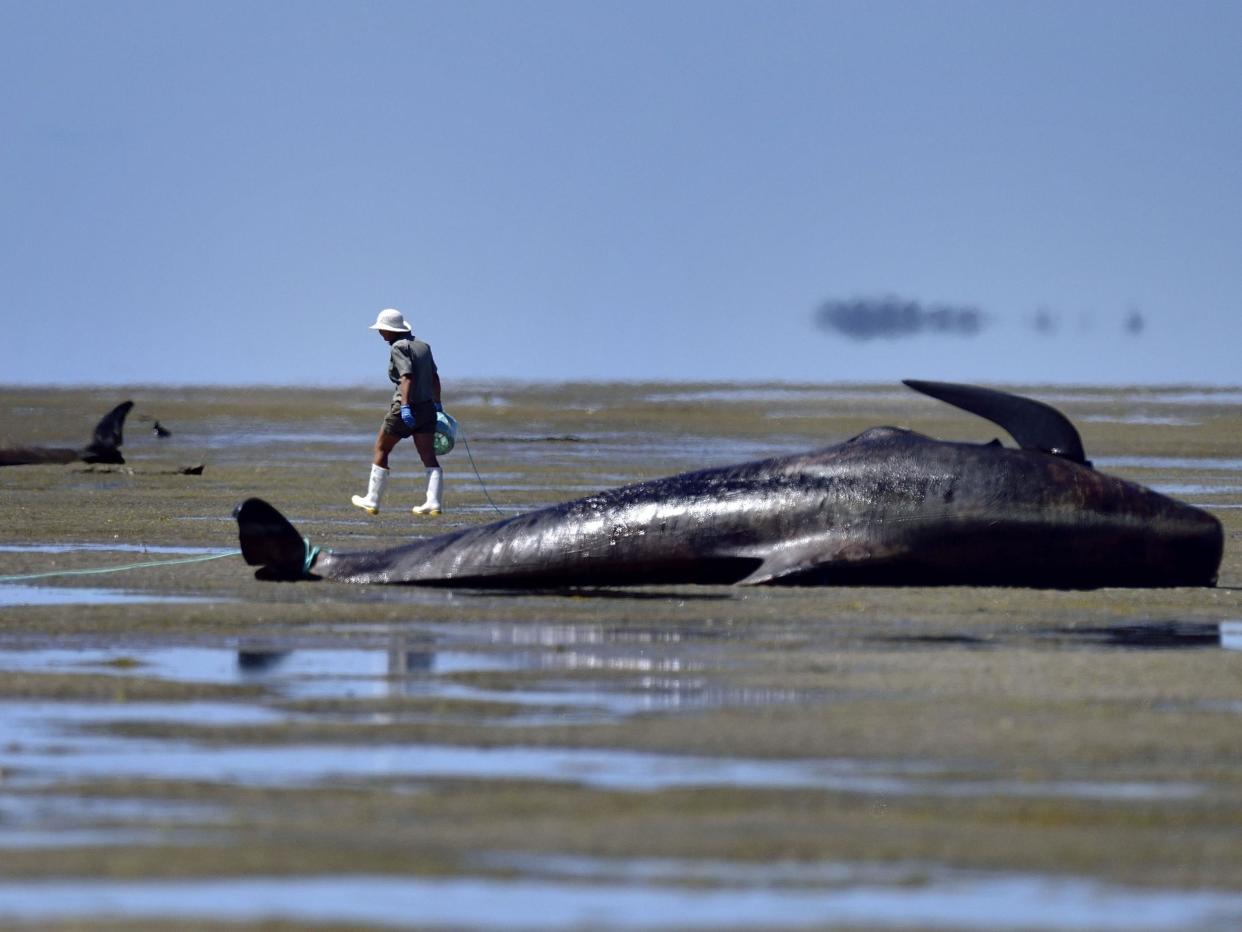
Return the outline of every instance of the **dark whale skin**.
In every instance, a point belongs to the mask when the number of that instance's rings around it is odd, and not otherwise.
[[[120,452],[125,418],[133,406],[133,401],[125,401],[115,407],[102,418],[95,427],[91,443],[82,449],[25,447],[0,448],[0,467],[43,464],[64,464],[80,461],[95,464],[124,464],[124,459]]]
[[[935,440],[908,430],[880,426],[839,445],[805,454],[692,472],[606,491],[504,520],[382,551],[318,554],[308,575],[344,582],[514,588],[664,584],[919,585],[986,585],[1058,588],[1209,586],[1215,584],[1223,549],[1223,528],[1211,514],[1136,484],[1045,452]]]

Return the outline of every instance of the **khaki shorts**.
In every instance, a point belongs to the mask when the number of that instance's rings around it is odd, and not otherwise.
[[[400,417],[401,401],[393,400],[389,411],[382,424],[382,432],[402,438],[408,438],[415,434],[433,434],[436,426],[436,413],[434,403],[430,401],[417,404],[410,406],[415,418],[416,426],[411,430]]]

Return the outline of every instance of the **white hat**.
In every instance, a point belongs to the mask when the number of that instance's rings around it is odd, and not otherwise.
[[[398,309],[389,308],[380,311],[375,322],[369,329],[396,332],[410,332],[412,329],[408,322],[404,319],[402,314]]]

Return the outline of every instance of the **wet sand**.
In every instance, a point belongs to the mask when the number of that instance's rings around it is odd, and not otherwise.
[[[122,391],[0,390],[0,445],[77,445],[112,403],[133,397],[122,467],[34,466],[0,469],[0,577],[148,565],[117,573],[49,576],[0,587],[0,922],[174,925],[179,918],[414,925],[688,927],[696,925],[901,927],[1230,928],[1242,920],[1242,392],[1175,389],[1032,389],[1073,417],[1096,466],[1207,507],[1226,524],[1226,554],[1218,588],[1068,592],[973,588],[750,589],[679,587],[526,594],[256,582],[234,550],[233,506],[253,494],[277,504],[313,542],[343,549],[380,547],[497,518],[461,445],[444,459],[448,513],[432,520],[411,517],[424,485],[413,449],[397,448],[386,510],[369,520],[347,503],[362,488],[385,393],[372,390],[132,389]],[[506,511],[528,510],[634,480],[828,445],[876,424],[905,425],[942,438],[989,441],[996,427],[896,386],[523,385],[455,385],[446,396],[492,499]],[[194,907],[221,879],[238,884],[236,913]],[[157,440],[145,418],[156,418],[174,434]],[[177,881],[163,902],[148,887]]]

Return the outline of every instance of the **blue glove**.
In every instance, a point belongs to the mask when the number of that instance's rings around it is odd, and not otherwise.
[[[439,402],[435,402],[434,406],[437,413],[443,412],[443,405]]]
[[[416,421],[411,408],[409,405],[402,405],[400,409],[400,416],[403,422],[411,429],[415,427]]]

